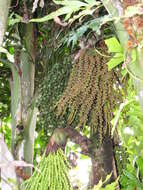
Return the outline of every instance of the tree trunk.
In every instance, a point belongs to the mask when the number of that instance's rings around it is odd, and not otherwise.
[[[3,39],[6,27],[7,19],[9,11],[11,0],[0,0],[0,46],[2,46]]]
[[[36,124],[36,120],[37,108],[35,108],[34,92],[34,84],[35,70],[35,66],[34,39],[34,28],[33,24],[28,24],[25,26],[25,35],[23,39],[25,43],[26,52],[21,52],[20,59],[20,67],[22,72],[21,83],[21,89],[22,103],[21,101],[22,107],[22,122],[24,129],[24,160],[29,163],[33,163],[34,140],[34,135]],[[26,168],[26,173],[30,175],[32,174],[32,172],[31,168]]]
[[[107,182],[110,183],[116,180],[118,176],[117,173],[117,171],[115,163],[114,155],[113,144],[111,138],[107,137],[104,141],[102,146],[98,147],[100,148],[95,147],[94,153],[95,151],[95,156],[93,155],[91,156],[92,166],[91,176],[89,186],[93,187],[94,185],[98,184],[101,179],[104,180],[105,180],[106,176],[112,173],[111,179]],[[120,189],[119,184],[117,188],[118,190]]]
[[[34,29],[33,24],[25,24],[21,26],[23,31],[22,32],[23,34],[22,39],[23,45],[25,49],[22,49],[21,52],[17,49],[16,48],[15,55],[15,63],[13,67],[12,68],[11,89],[11,99],[12,131],[12,151],[15,158],[15,159],[27,161],[25,162],[33,164],[34,141],[34,135],[36,124],[36,120],[37,108],[35,107],[34,92],[34,88],[35,66],[34,43]],[[28,167],[24,169],[24,171],[25,175],[30,176],[32,173],[32,168]],[[18,176],[22,178],[24,177],[22,176]]]

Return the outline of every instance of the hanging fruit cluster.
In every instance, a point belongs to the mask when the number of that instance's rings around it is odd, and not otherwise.
[[[39,164],[38,169],[36,169],[31,178],[23,183],[22,186],[22,190],[73,190],[73,189],[68,178],[68,171],[70,167],[70,166],[66,158],[65,157],[64,152],[60,149],[59,149],[55,152],[49,153],[48,156],[44,155],[40,163]]]
[[[42,81],[40,88],[40,95],[37,102],[37,105],[39,109],[40,115],[40,126],[43,126],[46,133],[50,131],[50,129],[52,133],[54,129],[58,126],[62,126],[62,127],[66,126],[66,119],[62,118],[63,119],[58,119],[56,115],[55,107],[56,103],[63,92],[67,83],[69,76],[71,68],[71,62],[69,58],[67,57],[63,58],[61,63],[59,60],[59,58],[56,58],[56,54],[53,54],[54,58],[52,58],[51,62],[47,64],[47,67],[44,81]]]
[[[119,98],[118,88],[114,88],[114,84],[116,87],[117,76],[114,70],[109,72],[107,66],[108,58],[95,53],[94,49],[80,49],[80,55],[78,59],[74,64],[69,79],[68,84],[63,94],[59,100],[57,106],[57,115],[60,116],[65,114],[67,110],[69,111],[68,122],[69,126],[73,122],[75,118],[78,118],[78,127],[84,126],[86,123],[90,126],[93,133],[97,135],[100,142],[102,142],[104,135],[110,134],[111,128],[111,121],[113,117],[113,109],[114,105],[118,102]],[[107,54],[107,51],[105,45],[102,45],[102,52]]]

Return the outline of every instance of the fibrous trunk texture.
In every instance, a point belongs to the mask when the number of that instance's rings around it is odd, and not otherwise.
[[[107,137],[103,143],[99,148],[95,147],[95,156],[91,156],[92,166],[91,176],[89,186],[93,187],[94,185],[98,184],[101,179],[104,180],[108,174],[109,175],[111,173],[113,174],[108,182],[110,183],[116,180],[117,178],[117,173],[115,161],[114,156],[113,143],[111,139]],[[120,189],[119,186],[117,188],[118,190]]]

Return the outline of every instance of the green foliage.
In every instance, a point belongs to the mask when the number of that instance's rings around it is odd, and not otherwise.
[[[55,4],[60,5],[62,5],[62,7],[57,10],[56,11],[51,13],[48,15],[41,18],[35,19],[31,19],[30,22],[43,22],[48,21],[52,19],[56,16],[66,15],[65,16],[65,21],[69,20],[69,22],[71,23],[76,20],[80,18],[82,18],[87,15],[92,15],[97,8],[98,7],[94,8],[94,6],[100,6],[100,2],[95,0],[87,0],[83,2],[83,1],[76,0],[72,0],[68,1],[68,0],[59,1],[53,0]],[[76,15],[72,17],[71,15],[77,12],[77,15]],[[71,17],[70,21],[69,19]]]
[[[78,25],[73,26],[72,29],[62,40],[63,43],[68,43],[68,47],[71,43],[73,48],[77,43],[80,38],[88,31],[88,33],[93,32],[97,34],[97,36],[101,34],[101,27],[107,23],[113,20],[109,15],[105,15],[105,16],[101,14],[103,16],[97,15],[98,10],[102,9],[102,5],[101,2],[94,0],[84,0],[86,1],[73,0],[67,1],[69,0],[57,1],[52,1],[57,5],[62,7],[53,12],[52,12],[46,16],[39,18],[31,19],[30,22],[39,22],[37,23],[53,20],[60,25],[65,24],[65,25],[69,24],[70,25],[74,22],[78,20],[79,21]],[[63,22],[60,19],[62,16]],[[82,25],[79,28],[79,24]],[[88,35],[86,35],[87,39]]]
[[[2,53],[6,54],[8,60],[13,63],[14,61],[14,55],[10,54],[7,49],[6,49],[2,47],[0,47],[0,53]]]
[[[2,120],[7,118],[8,116],[9,118],[10,112],[10,89],[9,82],[7,78],[8,76],[9,78],[10,72],[9,68],[2,63],[0,61],[0,117]]]
[[[111,58],[107,64],[108,65],[108,69],[109,71],[111,70],[120,64],[124,61],[124,58],[123,49],[118,41],[115,37],[112,37],[112,38],[105,40],[105,42],[108,48],[108,50],[110,53],[114,53],[113,57]]]
[[[77,46],[78,41],[82,38],[85,33],[91,34],[89,33],[93,32],[97,34],[97,36],[101,34],[101,27],[106,23],[110,21],[110,17],[108,16],[101,16],[103,17],[99,17],[83,23],[82,26],[79,27],[74,29],[67,34],[63,40],[65,44],[66,42],[68,46],[72,44],[72,49],[76,44]],[[86,35],[86,40],[88,37],[88,35]]]
[[[116,114],[115,119],[112,121],[113,125],[117,125],[119,134],[121,139],[122,145],[126,151],[127,158],[123,168],[122,169],[120,181],[122,189],[125,190],[137,189],[138,190],[143,189],[143,155],[142,149],[143,145],[143,130],[142,126],[143,120],[143,114],[137,97],[133,88],[132,82],[133,81],[129,80],[128,85],[128,95],[125,97],[124,102],[121,107],[122,107]],[[123,161],[123,160],[122,156],[120,159],[121,165]]]
[[[38,168],[36,168],[31,178],[22,184],[22,190],[71,190],[73,189],[68,178],[68,171],[70,167],[70,166],[65,156],[63,151],[60,149],[56,151],[58,152],[53,153],[49,153],[49,154],[46,158],[45,154],[39,164]]]
[[[47,144],[47,142],[49,139],[51,134],[50,133],[46,135],[45,134],[44,128],[41,129],[39,126],[40,124],[38,120],[37,122],[37,130],[35,132],[36,135],[34,143],[34,159],[35,157],[34,161],[34,165],[38,164],[37,163],[37,159],[41,158],[41,156],[44,152],[45,148]]]
[[[12,13],[9,17],[8,20],[8,25],[11,26],[12,26],[17,23],[22,22],[22,18],[23,19],[20,15],[16,14],[13,12]]]
[[[11,122],[10,124],[11,120],[11,118],[12,117],[8,116],[7,117],[0,119],[0,123],[1,127],[0,128],[0,133],[2,133],[4,137],[5,141],[9,148],[10,148],[11,142],[11,136],[10,138],[11,134]]]
[[[115,37],[111,37],[113,38],[107,39],[106,38],[105,42],[107,46],[110,53],[118,53],[123,52],[123,50],[120,44],[116,38]]]

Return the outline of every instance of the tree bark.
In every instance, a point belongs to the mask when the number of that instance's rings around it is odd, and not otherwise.
[[[15,158],[16,154],[16,146],[15,148],[16,144],[16,127],[21,121],[21,95],[20,78],[18,72],[16,69],[17,68],[13,65],[11,66],[12,74],[12,78],[10,79],[11,95],[11,147],[12,153],[14,156]]]
[[[23,39],[25,45],[26,51],[22,51],[20,57],[20,67],[22,72],[21,83],[21,91],[22,103],[21,101],[22,107],[22,122],[24,129],[24,160],[29,163],[33,163],[34,140],[34,134],[36,125],[36,121],[37,109],[35,106],[35,100],[33,100],[34,94],[34,87],[35,67],[35,56],[34,49],[35,51],[34,42],[34,27],[32,23],[24,26],[25,30],[24,29],[25,33]],[[31,175],[32,173],[32,169],[30,168],[26,168],[25,170],[27,174]]]
[[[24,24],[21,26],[22,32],[22,39],[23,45],[25,49],[22,49],[21,52],[17,49],[16,48],[15,55],[15,62],[12,68],[11,89],[11,98],[12,132],[12,151],[15,158],[15,159],[22,160],[26,161],[26,162],[31,164],[33,163],[34,141],[34,134],[36,125],[36,121],[37,109],[35,106],[35,100],[33,99],[34,95],[34,85],[35,69],[35,65],[34,42],[34,28],[32,23],[28,24]],[[30,176],[32,173],[32,168],[30,167],[24,167],[25,175]],[[23,176],[18,176],[21,177]]]
[[[91,156],[92,165],[92,169],[91,174],[89,185],[90,187],[94,187],[94,185],[97,185],[101,179],[104,180],[105,180],[106,176],[112,173],[112,175],[108,182],[106,183],[109,183],[114,182],[117,178],[118,177],[116,167],[114,156],[113,143],[111,139],[112,138],[106,137],[103,143],[99,148],[95,147],[95,156]],[[120,190],[119,183],[118,186],[116,190]]]

